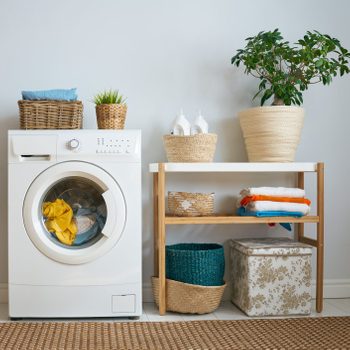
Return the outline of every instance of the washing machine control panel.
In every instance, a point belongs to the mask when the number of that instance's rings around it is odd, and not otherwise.
[[[110,158],[112,161],[139,160],[141,156],[141,134],[139,130],[103,131],[86,130],[76,131],[63,131],[59,133],[58,137],[53,140],[53,143],[57,144],[57,157],[61,160],[69,159],[98,160]],[[46,149],[49,146],[45,144]]]
[[[135,146],[135,141],[133,138],[129,137],[97,137],[96,144],[96,153],[101,154],[129,154],[134,152]]]

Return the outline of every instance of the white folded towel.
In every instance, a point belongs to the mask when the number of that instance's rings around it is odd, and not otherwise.
[[[284,202],[262,201],[254,201],[249,203],[246,207],[247,210],[252,211],[279,211],[296,212],[300,212],[304,215],[306,215],[310,212],[310,208],[307,204],[297,203]]]
[[[280,197],[290,197],[301,198],[305,197],[305,191],[302,189],[297,188],[275,187],[252,187],[250,188],[246,188],[241,191],[240,194],[242,197],[254,195],[264,195]]]

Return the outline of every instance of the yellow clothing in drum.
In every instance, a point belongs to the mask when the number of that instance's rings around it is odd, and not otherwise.
[[[48,219],[45,221],[45,225],[48,231],[55,234],[55,235],[60,242],[67,245],[72,245],[75,239],[77,231],[77,227],[75,222],[73,218],[73,211],[69,204],[68,204],[62,199],[57,199],[53,202],[45,202],[42,209],[43,215]]]

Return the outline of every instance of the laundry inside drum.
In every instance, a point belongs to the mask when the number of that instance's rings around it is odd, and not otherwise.
[[[92,245],[98,241],[102,236],[102,231],[106,221],[106,217],[107,213],[106,204],[102,195],[103,189],[91,180],[79,177],[68,177],[57,182],[48,190],[43,198],[41,212],[42,212],[43,224],[50,238],[56,243],[65,247],[78,248],[84,248]]]

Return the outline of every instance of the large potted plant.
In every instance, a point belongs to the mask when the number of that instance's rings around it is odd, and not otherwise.
[[[127,105],[125,102],[125,98],[116,90],[107,90],[95,95],[93,100],[96,106],[97,123],[99,129],[124,129],[127,109]]]
[[[261,96],[261,107],[251,108],[239,113],[240,123],[245,141],[249,161],[286,162],[294,161],[296,149],[299,142],[304,116],[304,109],[300,107],[303,102],[303,93],[310,85],[318,83],[329,85],[335,76],[349,73],[348,61],[350,54],[341,44],[339,40],[316,31],[306,33],[304,37],[292,45],[284,40],[279,30],[275,29],[274,31],[261,32],[255,36],[246,39],[247,43],[244,49],[237,50],[236,55],[232,57],[231,63],[238,67],[242,64],[245,68],[245,73],[259,79],[258,91],[254,97]],[[262,107],[269,99],[273,99],[271,106]]]

